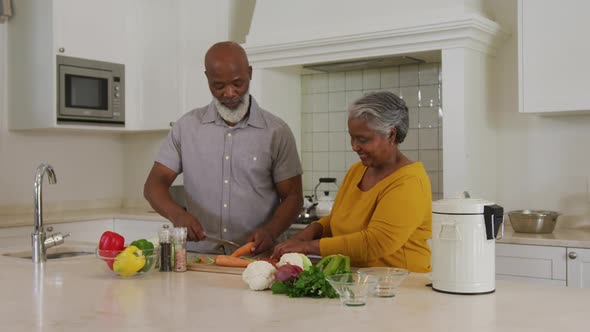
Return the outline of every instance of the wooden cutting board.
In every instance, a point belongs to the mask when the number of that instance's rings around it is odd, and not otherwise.
[[[204,272],[214,273],[229,274],[241,275],[246,268],[228,267],[219,266],[212,264],[192,263],[187,265],[187,270],[191,271]]]

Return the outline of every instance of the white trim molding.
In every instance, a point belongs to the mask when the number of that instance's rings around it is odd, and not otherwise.
[[[433,23],[379,31],[297,41],[281,43],[247,43],[243,44],[252,65],[257,68],[268,68],[354,59],[454,48],[465,48],[488,54],[493,56],[500,41],[504,40],[508,35],[497,23],[479,15],[471,14],[461,18]]]

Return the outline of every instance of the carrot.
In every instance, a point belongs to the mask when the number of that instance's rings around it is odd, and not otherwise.
[[[234,251],[231,255],[233,257],[240,257],[252,253],[252,249],[254,245],[254,242],[249,242]]]
[[[234,257],[227,255],[217,255],[215,261],[216,265],[220,266],[231,267],[247,267],[252,261],[253,260],[248,260],[236,257]]]

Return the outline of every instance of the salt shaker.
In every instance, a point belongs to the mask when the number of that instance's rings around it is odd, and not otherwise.
[[[160,272],[168,272],[172,270],[172,264],[171,260],[172,254],[172,249],[171,236],[169,228],[169,225],[165,224],[159,233],[160,257]]]
[[[174,235],[174,272],[183,272],[187,270],[187,266],[186,262],[187,258],[186,250],[187,234],[187,227],[179,227],[173,229]]]

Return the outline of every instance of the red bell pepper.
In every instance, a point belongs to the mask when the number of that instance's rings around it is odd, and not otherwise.
[[[99,251],[99,255],[103,257],[108,257],[103,259],[107,264],[112,271],[113,269],[114,259],[118,254],[121,251],[125,249],[124,243],[125,241],[124,237],[114,232],[109,231],[105,231],[100,238],[98,247]]]

